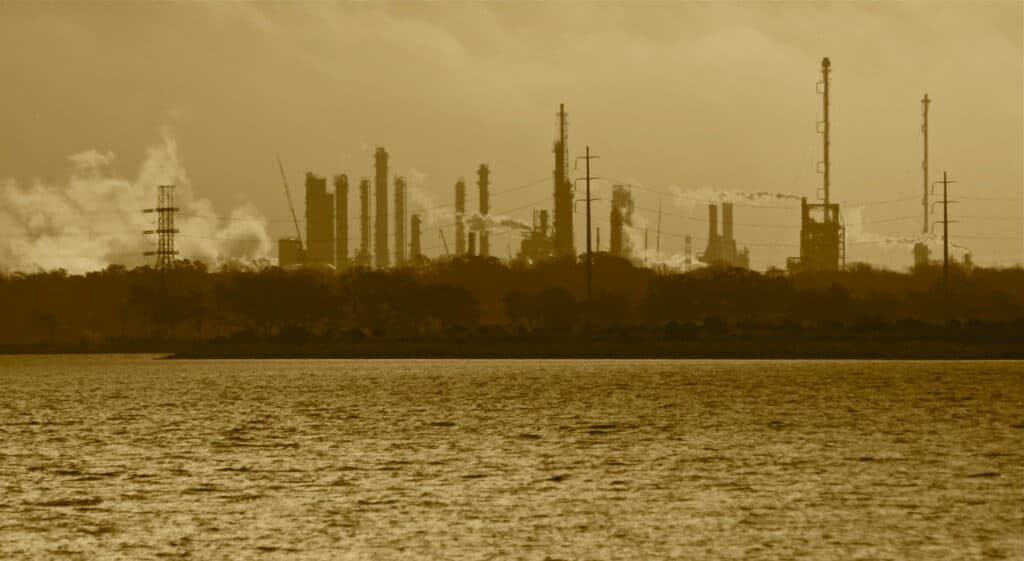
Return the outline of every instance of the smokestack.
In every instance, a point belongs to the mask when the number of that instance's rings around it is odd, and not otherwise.
[[[465,254],[466,248],[465,221],[464,217],[465,213],[465,183],[463,179],[459,179],[455,186],[455,211],[456,215],[455,232],[455,236],[456,256],[461,256]]]
[[[334,206],[333,195],[327,192],[326,178],[318,176],[311,172],[307,172],[305,177],[306,227],[307,257],[310,264],[327,266],[334,262]]]
[[[406,260],[405,251],[405,213],[406,191],[406,181],[404,177],[398,177],[395,181],[395,191],[394,195],[395,203],[394,215],[395,227],[395,262],[397,266],[403,266]]]
[[[468,232],[468,256],[474,256],[476,253],[476,232]]]
[[[387,197],[388,177],[388,154],[383,147],[377,147],[375,155],[375,193],[376,209],[374,227],[374,251],[375,267],[380,268],[385,268],[389,266],[388,232],[388,201]]]
[[[371,265],[370,258],[370,233],[371,229],[370,216],[370,180],[363,178],[360,183],[360,246],[358,264],[363,267],[368,267]]]
[[[481,164],[478,169],[479,207],[480,215],[486,218],[489,213],[489,166],[486,164]],[[480,245],[480,257],[489,257],[489,233],[485,222],[484,229],[479,233]]]
[[[549,215],[547,210],[540,210],[540,227],[541,235],[545,237],[548,235],[549,225]]]
[[[568,162],[567,135],[567,115],[564,108],[564,104],[560,104],[560,109],[558,114],[559,122],[559,135],[554,144],[555,161],[554,180],[554,234],[553,238],[554,253],[556,257],[575,257],[573,222],[573,200],[572,183],[569,178],[567,166]]]
[[[612,193],[612,206],[610,218],[611,231],[610,236],[610,253],[616,256],[629,258],[631,254],[628,238],[624,235],[623,228],[631,226],[634,207],[630,191],[626,185],[614,185]]]
[[[333,179],[335,203],[335,265],[337,270],[341,271],[349,266],[348,226],[348,179],[346,174],[335,175]]]
[[[709,236],[708,234],[709,244],[713,240],[718,238],[718,223],[717,206],[711,203],[708,208],[709,210]]]
[[[420,243],[421,235],[421,222],[419,214],[412,214],[410,220],[411,235],[410,248],[410,259],[416,261],[421,255],[421,247]]]
[[[725,240],[733,240],[733,204],[728,202],[722,202],[722,235]]]

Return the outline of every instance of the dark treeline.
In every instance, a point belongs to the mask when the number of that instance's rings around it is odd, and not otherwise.
[[[0,323],[0,343],[10,345],[95,343],[136,340],[280,339],[385,338],[490,333],[513,335],[649,332],[669,333],[689,329],[718,330],[842,329],[851,331],[908,330],[954,326],[984,328],[1024,325],[1024,269],[952,269],[948,295],[942,288],[942,268],[929,267],[906,274],[855,265],[845,272],[788,275],[732,269],[702,269],[683,274],[636,267],[624,260],[601,254],[594,257],[593,300],[586,300],[584,265],[568,261],[553,261],[534,266],[506,265],[494,259],[475,258],[436,262],[417,269],[351,270],[339,275],[330,271],[227,267],[211,272],[202,263],[183,261],[173,271],[159,272],[147,267],[129,270],[119,266],[83,275],[69,275],[61,271],[0,275],[0,307],[6,320]]]

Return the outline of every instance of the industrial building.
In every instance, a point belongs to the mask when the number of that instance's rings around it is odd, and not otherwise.
[[[553,174],[554,192],[554,233],[553,237],[554,253],[556,257],[576,257],[574,242],[573,217],[573,185],[568,173],[567,119],[564,104],[560,104],[560,109],[558,114],[559,124],[558,137],[554,143],[555,167]]]
[[[610,254],[614,256],[628,259],[632,258],[632,247],[626,229],[631,228],[634,210],[634,204],[629,186],[625,185],[613,185],[610,220]]]
[[[410,220],[410,242],[409,261],[415,264],[422,260],[423,256],[421,250],[421,219],[419,214],[412,214]]]
[[[300,240],[292,236],[287,238],[282,238],[278,240],[278,263],[281,268],[288,268],[303,265],[305,261],[303,248]]]
[[[490,174],[489,166],[481,163],[477,171],[478,175],[479,210],[480,216],[484,218],[484,224],[483,228],[479,233],[479,254],[482,258],[490,256],[489,235],[486,218],[489,216],[489,196]]]
[[[533,263],[552,258],[554,254],[554,241],[549,232],[549,215],[547,210],[541,210],[534,213],[532,229],[524,233],[520,248],[519,259],[527,263]]]
[[[334,187],[335,215],[335,268],[340,271],[346,269],[349,265],[348,226],[348,178],[346,174],[334,175],[333,183]]]
[[[360,243],[359,250],[355,257],[355,264],[360,267],[368,268],[372,265],[370,245],[371,230],[370,213],[370,189],[371,185],[369,179],[363,178],[360,183]]]
[[[455,188],[455,254],[459,257],[465,255],[466,251],[465,207],[465,184],[464,180],[460,178],[456,183]]]
[[[326,179],[310,172],[306,174],[305,180],[306,220],[306,264],[313,266],[334,266],[334,240],[335,236],[334,227],[334,199],[333,194],[327,191]]]
[[[389,254],[388,227],[388,200],[387,196],[388,184],[388,154],[383,147],[377,147],[375,155],[375,207],[376,211],[374,225],[374,267],[381,269],[386,268],[390,265]]]
[[[405,265],[406,261],[406,239],[405,226],[406,216],[407,186],[405,177],[397,177],[395,180],[394,204],[395,254],[395,265],[400,267]]]
[[[839,205],[831,202],[830,149],[830,133],[829,102],[831,65],[828,57],[822,59],[821,67],[822,79],[819,84],[823,99],[823,121],[819,123],[819,131],[823,136],[823,161],[819,162],[819,171],[823,174],[822,203],[809,203],[803,197],[801,205],[800,257],[787,260],[787,268],[791,270],[814,271],[835,271],[845,266],[845,229],[842,223]]]
[[[708,220],[709,224],[708,239],[705,251],[697,256],[700,261],[710,266],[721,266],[735,268],[749,269],[749,251],[745,248],[739,251],[733,235],[733,203],[722,203],[722,229],[720,234],[718,230],[718,207],[713,204],[709,205],[709,215]]]

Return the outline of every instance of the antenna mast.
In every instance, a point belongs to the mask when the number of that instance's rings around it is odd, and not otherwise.
[[[827,57],[823,58],[821,67],[823,87],[823,162],[823,180],[824,202],[826,206],[826,215],[830,199],[830,131],[829,108],[829,87],[830,61]]]

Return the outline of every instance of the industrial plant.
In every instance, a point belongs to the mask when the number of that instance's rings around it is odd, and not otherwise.
[[[409,209],[407,179],[390,173],[391,155],[384,147],[377,147],[373,155],[372,192],[370,177],[359,179],[358,245],[349,250],[349,174],[335,174],[329,191],[326,178],[311,171],[305,174],[305,231],[300,231],[282,165],[281,172],[296,234],[278,241],[279,266],[344,270],[351,267],[380,269],[423,265],[430,261],[423,246],[424,209]],[[834,201],[831,167],[831,60],[822,58],[818,88],[822,118],[818,125],[823,155],[816,168],[823,178],[815,198],[800,197],[799,255],[786,260],[788,272],[844,270],[846,266],[846,228],[839,204]],[[575,243],[574,216],[579,210],[577,203],[586,200],[587,226],[591,225],[590,202],[593,198],[578,199],[569,167],[568,116],[565,105],[560,103],[556,117],[556,130],[553,142],[552,208],[533,209],[533,222],[515,227],[521,237],[515,256],[509,248],[508,261],[530,264],[556,259],[581,259]],[[431,228],[438,227],[443,259],[492,256],[491,167],[483,162],[476,169],[477,213],[467,208],[467,181],[460,177],[453,182],[452,223],[442,225],[430,223]],[[608,255],[647,266],[661,257],[661,209],[659,204],[657,231],[635,226],[637,209],[631,184],[612,184],[610,196]],[[692,237],[687,233],[681,265],[684,272],[698,266],[750,269],[750,251],[735,240],[734,202],[708,200],[707,236],[702,251],[693,258]],[[926,94],[922,100],[924,148],[923,239],[929,237],[928,112],[930,100]],[[914,266],[930,264],[931,249],[921,240],[912,250]],[[655,234],[654,252],[648,246],[649,232]],[[586,259],[593,252],[587,235]],[[600,230],[597,226],[597,249],[600,253]],[[947,226],[948,219],[931,223]]]

